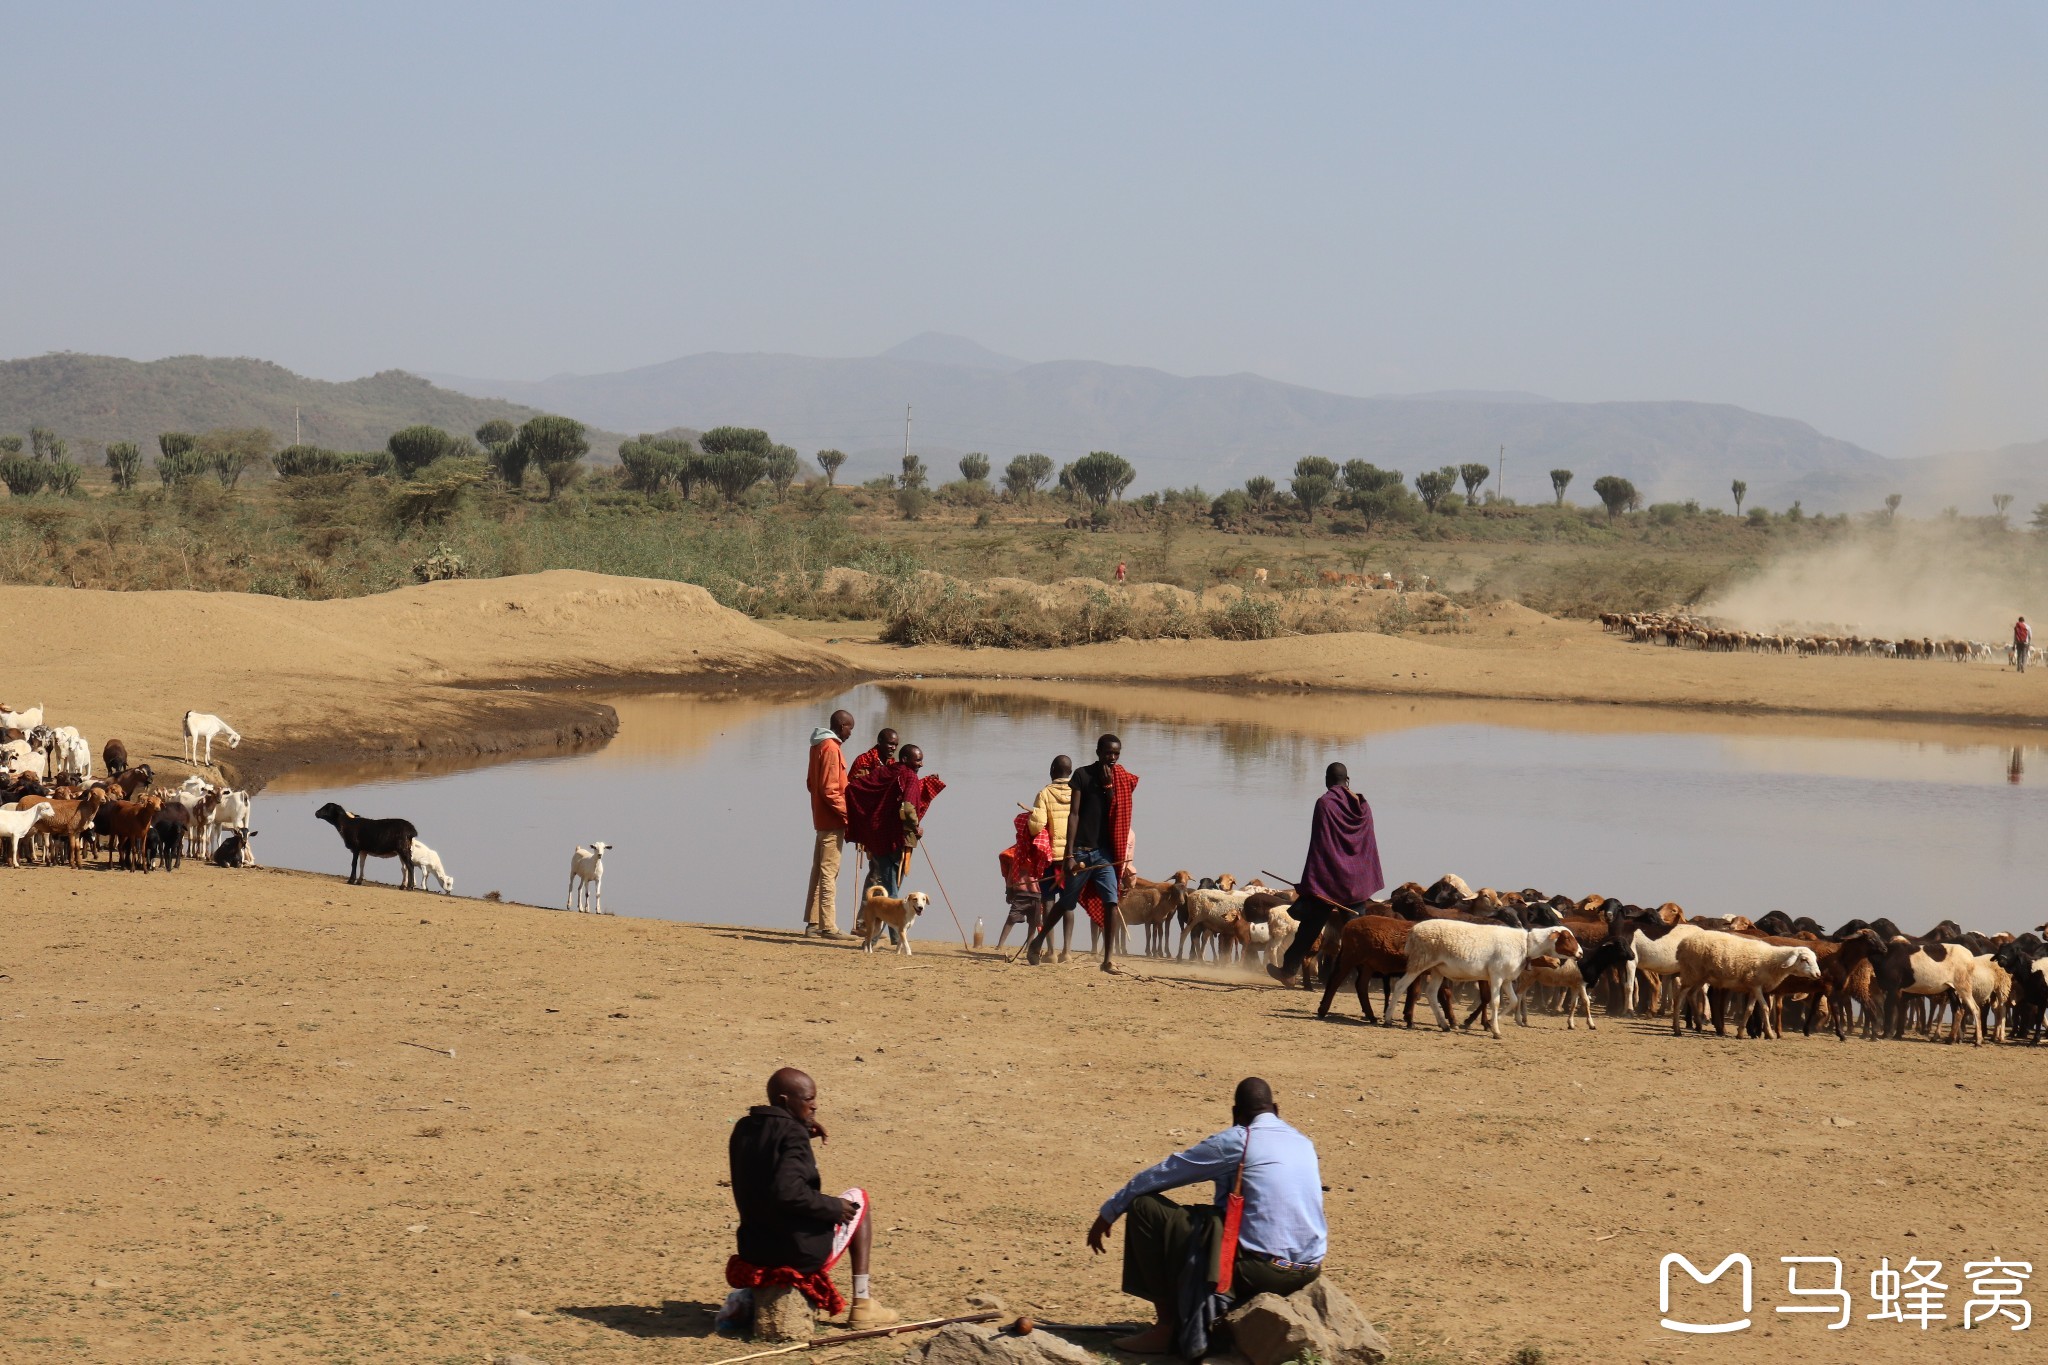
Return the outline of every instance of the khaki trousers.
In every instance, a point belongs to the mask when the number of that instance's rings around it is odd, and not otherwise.
[[[840,869],[845,834],[843,830],[821,830],[815,832],[814,848],[805,911],[805,928],[837,932],[836,917],[836,884]]]

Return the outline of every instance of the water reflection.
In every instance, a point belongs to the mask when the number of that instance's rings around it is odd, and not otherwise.
[[[1018,803],[1030,801],[1054,752],[1086,758],[1099,732],[1121,733],[1129,766],[1141,776],[1135,838],[1142,872],[1296,870],[1323,763],[1344,758],[1375,805],[1390,875],[1427,881],[1451,869],[1478,883],[1679,902],[1697,913],[1805,912],[1827,921],[1884,913],[1910,926],[1944,917],[1956,886],[2032,882],[2031,845],[2048,800],[2021,780],[2038,737],[1991,729],[1724,717],[1634,709],[1064,685],[889,682],[829,695],[621,696],[619,738],[596,752],[391,780],[305,770],[261,795],[258,819],[266,861],[335,871],[346,865],[332,834],[309,816],[327,798],[368,814],[412,817],[470,893],[560,904],[570,848],[600,838],[618,846],[607,862],[606,903],[625,913],[731,923],[798,925],[810,840],[803,780],[808,733],[837,705],[855,712],[859,748],[885,723],[922,748],[950,788],[933,808],[928,845],[965,924],[1002,913],[995,861]],[[2040,914],[1991,901],[1976,912],[1981,927],[2028,928]],[[937,892],[922,865],[910,885]],[[938,912],[923,933],[952,933]]]

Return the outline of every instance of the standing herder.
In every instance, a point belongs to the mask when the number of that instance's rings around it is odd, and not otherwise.
[[[1332,914],[1338,910],[1355,911],[1385,886],[1371,809],[1365,798],[1351,789],[1347,767],[1334,761],[1326,769],[1326,790],[1314,807],[1308,853],[1293,912],[1299,927],[1281,963],[1267,967],[1274,979],[1290,984],[1308,953],[1313,951]]]
[[[870,859],[869,885],[880,885],[890,897],[898,896],[911,853],[922,836],[922,820],[931,803],[947,786],[940,778],[920,776],[924,755],[917,745],[904,746],[894,762],[868,768],[850,780],[848,790],[849,833]]]
[[[1141,1172],[1103,1204],[1086,1237],[1091,1250],[1102,1255],[1116,1220],[1129,1214],[1123,1261],[1122,1291],[1154,1304],[1155,1326],[1114,1343],[1121,1350],[1144,1355],[1174,1351],[1196,1361],[1207,1351],[1209,1327],[1234,1304],[1261,1293],[1292,1294],[1318,1279],[1328,1246],[1318,1157],[1311,1140],[1283,1120],[1267,1081],[1247,1076],[1234,1089],[1230,1128]],[[1242,1195],[1242,1215],[1225,1290],[1226,1201],[1234,1193]],[[1210,1206],[1187,1206],[1163,1197],[1162,1191],[1213,1181],[1215,1194]]]
[[[2018,673],[2024,673],[2031,645],[2031,630],[2023,615],[2018,617],[2013,630],[2013,644]]]
[[[1120,764],[1121,740],[1113,734],[1104,734],[1096,746],[1097,761],[1076,771],[1070,780],[1071,798],[1066,838],[1065,885],[1043,927],[1029,944],[1028,961],[1036,966],[1055,926],[1065,923],[1086,889],[1093,888],[1103,904],[1103,971],[1116,972],[1112,960],[1120,923],[1120,885],[1131,878],[1130,846],[1133,792],[1140,779]]]
[[[1034,935],[1042,925],[1044,917],[1054,905],[1060,889],[1060,871],[1068,852],[1067,835],[1071,817],[1073,763],[1069,756],[1060,754],[1051,761],[1048,784],[1035,796],[1027,824],[1027,832],[1034,836],[1042,832],[1047,836],[1047,864],[1035,889],[1041,905],[1030,929]],[[1072,919],[1063,924],[1063,939],[1058,961],[1065,962],[1071,949],[1073,930]]]
[[[871,769],[885,766],[896,761],[899,742],[898,731],[885,727],[878,732],[876,744],[868,750],[861,753],[853,760],[849,770],[849,781],[858,779]]]
[[[836,889],[847,825],[846,791],[848,776],[842,748],[854,729],[854,717],[844,709],[833,712],[827,725],[812,732],[807,780],[814,831],[814,849],[805,909],[805,936],[840,937],[836,924]]]

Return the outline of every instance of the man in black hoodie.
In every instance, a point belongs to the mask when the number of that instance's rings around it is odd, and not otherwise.
[[[864,1190],[838,1198],[824,1195],[810,1140],[829,1141],[828,1134],[816,1118],[817,1092],[813,1079],[799,1069],[781,1068],[769,1078],[766,1104],[753,1107],[735,1125],[729,1143],[731,1186],[740,1219],[734,1263],[728,1265],[728,1279],[737,1287],[793,1283],[815,1305],[836,1313],[839,1296],[829,1274],[842,1253],[851,1250],[854,1298],[846,1325],[855,1330],[897,1323],[899,1316],[873,1299],[868,1289],[873,1224]]]

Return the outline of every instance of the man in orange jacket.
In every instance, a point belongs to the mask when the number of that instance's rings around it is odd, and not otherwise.
[[[832,713],[827,727],[816,728],[811,736],[807,782],[814,830],[814,848],[805,911],[805,934],[833,938],[841,937],[836,924],[836,888],[847,825],[846,789],[847,772],[842,743],[852,735],[855,718],[845,709]]]

